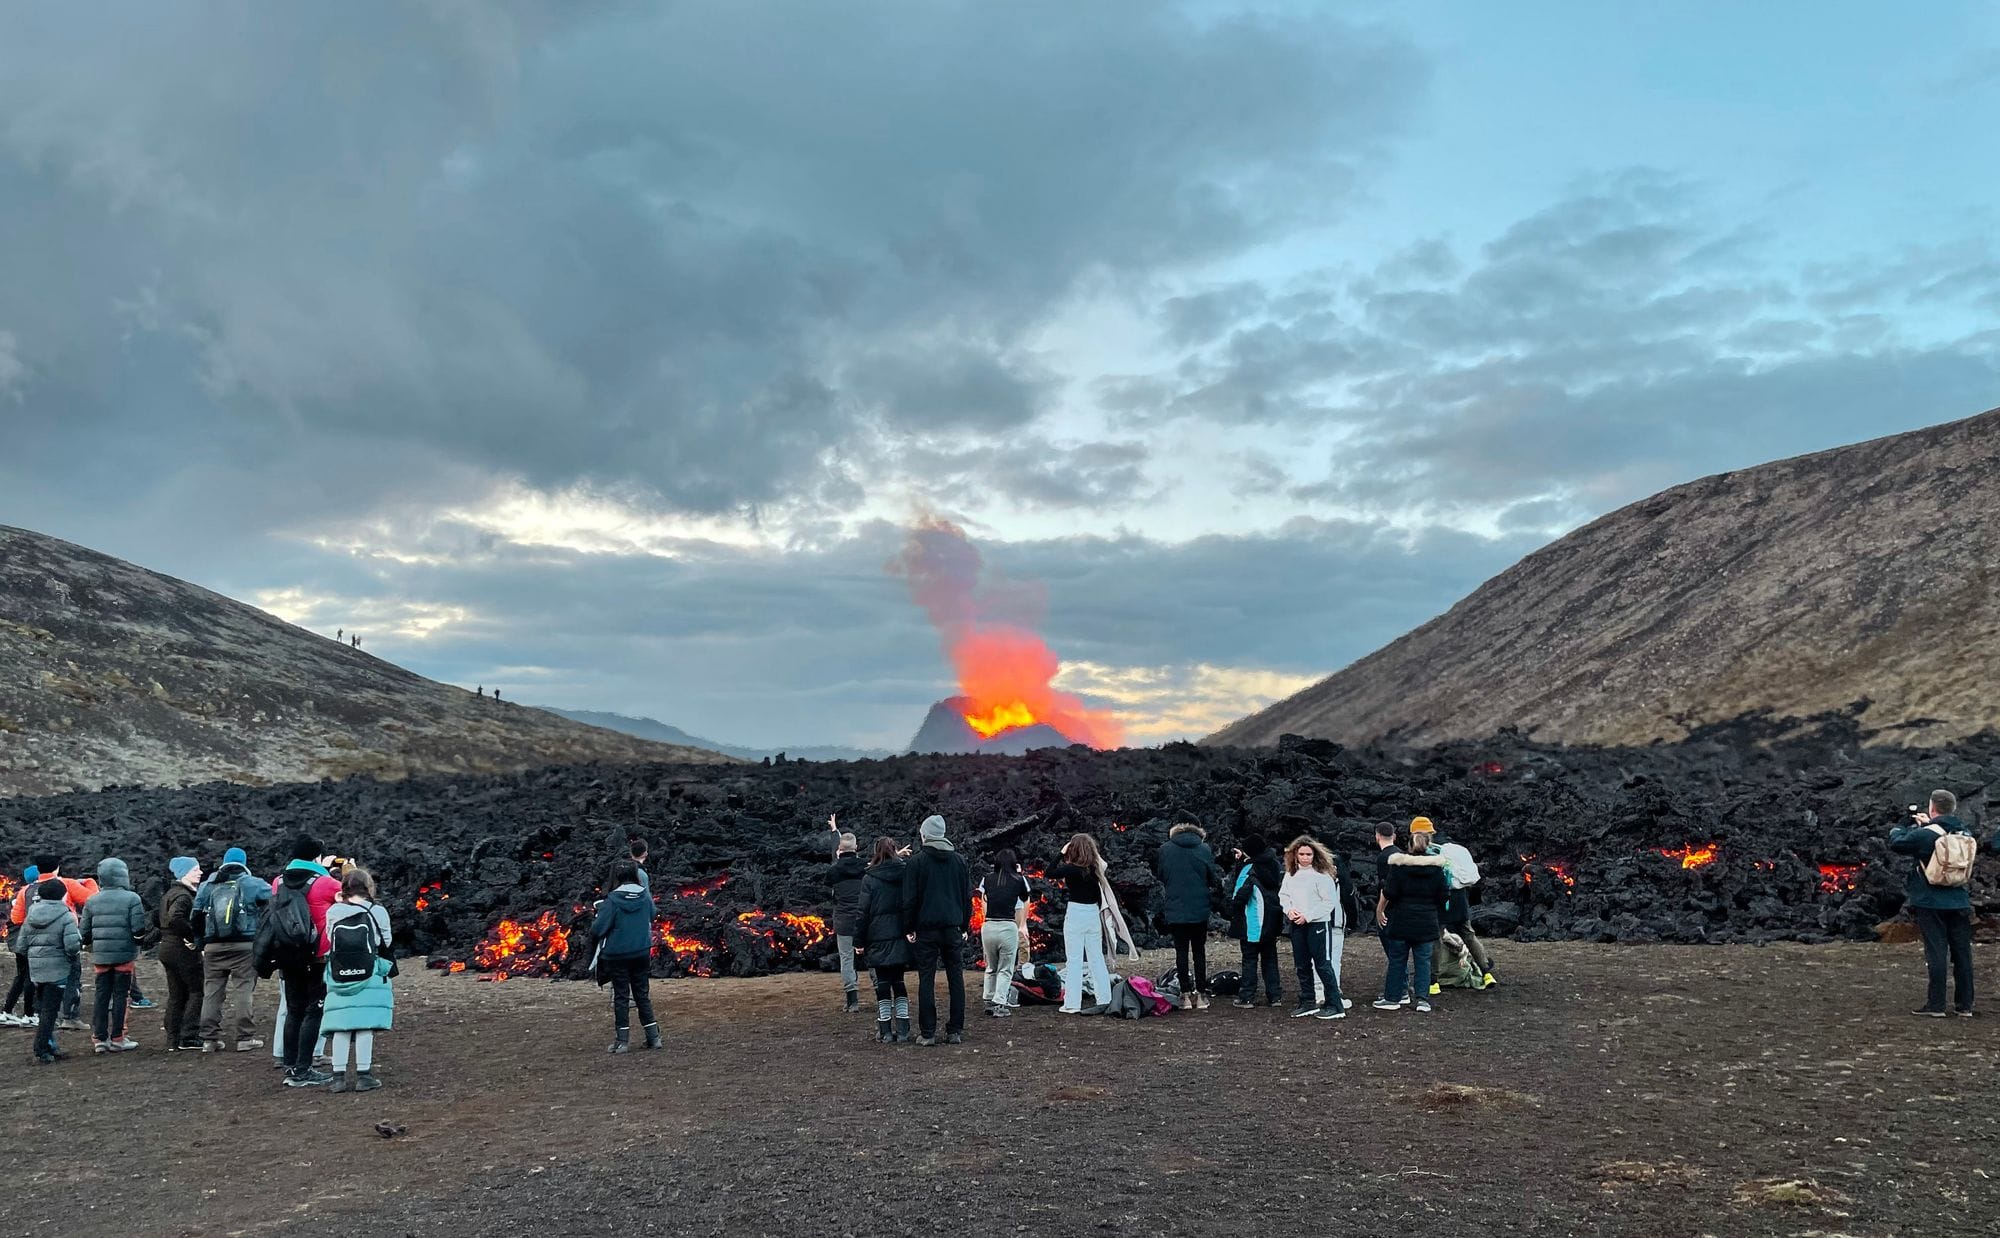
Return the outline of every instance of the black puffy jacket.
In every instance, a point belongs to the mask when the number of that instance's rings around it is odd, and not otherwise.
[[[953,850],[927,845],[920,846],[907,864],[903,880],[903,916],[906,933],[927,929],[955,929],[961,932],[969,931],[972,909],[970,872],[965,860]]]
[[[1211,849],[1196,830],[1184,830],[1173,834],[1161,848],[1157,863],[1157,872],[1163,888],[1165,921],[1170,925],[1207,924],[1211,910],[1210,891],[1220,880]]]
[[[1413,942],[1435,941],[1440,935],[1442,917],[1448,894],[1442,857],[1399,855],[1391,858],[1386,868],[1387,922],[1384,932],[1386,936]]]
[[[832,863],[828,879],[833,904],[835,933],[840,936],[855,936],[859,919],[863,879],[867,871],[867,865],[858,854],[850,852],[839,856]]]
[[[891,858],[867,869],[862,884],[854,947],[865,955],[859,960],[864,967],[875,968],[910,966],[913,952],[903,926],[902,891],[905,863],[901,858]]]

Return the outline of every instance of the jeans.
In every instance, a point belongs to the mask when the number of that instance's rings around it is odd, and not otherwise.
[[[609,975],[613,994],[614,1027],[620,1033],[629,1033],[631,1007],[636,1005],[643,1027],[652,1028],[656,1020],[650,997],[650,956],[634,956],[629,958],[601,961],[601,965]]]
[[[167,976],[167,1001],[163,1016],[163,1028],[171,1045],[198,1038],[201,1011],[202,967],[199,956],[176,945],[172,947],[163,946],[158,956]]]
[[[55,1031],[61,1006],[65,1001],[68,989],[66,984],[57,982],[41,982],[36,984],[34,1000],[39,1021],[34,1041],[34,1053],[39,1057],[49,1057],[58,1052]]]
[[[1432,981],[1432,967],[1435,939],[1413,941],[1384,934],[1384,947],[1388,954],[1388,971],[1385,977],[1384,1000],[1398,1002],[1404,997],[1408,983],[1417,1001],[1428,1001],[1429,988]],[[1407,980],[1406,966],[1414,960],[1414,981]]]
[[[1247,941],[1241,943],[1241,976],[1238,993],[1239,1000],[1254,1001],[1257,995],[1260,964],[1262,968],[1267,1002],[1275,1006],[1283,999],[1279,972],[1277,942],[1275,936],[1268,936],[1263,940],[1255,943]]]
[[[963,932],[959,928],[918,928],[915,946],[915,959],[919,974],[918,997],[919,1032],[925,1038],[936,1036],[937,1014],[935,1007],[935,979],[937,970],[942,966],[947,980],[949,1009],[945,1032],[963,1034],[965,1021],[965,993],[962,958]]]
[[[1343,1003],[1331,948],[1332,931],[1325,921],[1289,925],[1294,961],[1298,974],[1301,1005],[1311,1005],[1317,977],[1320,1007],[1328,1009],[1343,1009]]]
[[[1206,921],[1192,924],[1172,924],[1168,926],[1176,948],[1176,973],[1183,996],[1189,996],[1206,990],[1208,985],[1206,951],[1208,927]],[[1190,973],[1190,955],[1192,955],[1192,977]]]
[[[1092,904],[1070,903],[1065,912],[1063,927],[1065,958],[1062,974],[1063,986],[1061,1009],[1074,1012],[1082,1009],[1086,970],[1095,1004],[1102,1005],[1109,1001],[1111,984],[1104,954],[1103,930],[1099,906]]]
[[[982,983],[982,996],[986,1001],[1004,1005],[1014,1005],[1012,984],[1019,947],[1018,925],[1012,919],[1001,921],[987,921],[981,928],[981,944],[985,971]]]
[[[93,966],[94,978],[93,1040],[97,1042],[117,1041],[124,1037],[133,965]]]
[[[316,958],[309,963],[289,965],[281,969],[286,1006],[283,1041],[285,1066],[292,1072],[303,1073],[311,1068],[321,1022],[326,991],[323,962]]]
[[[254,1026],[252,1009],[256,979],[252,942],[215,942],[206,946],[202,953],[204,989],[198,1034],[205,1041],[227,1041],[233,1045],[254,1038]]]
[[[5,1012],[11,1014],[18,1003],[22,1005],[24,1014],[31,1015],[36,1013],[36,989],[31,977],[30,966],[26,954],[15,954],[16,967],[15,974],[6,999]]]
[[[1939,910],[1913,907],[1912,916],[1922,936],[1928,975],[1927,1010],[1941,1011],[1946,1009],[1946,978],[1948,965],[1956,981],[1957,1010],[1968,1011],[1974,1008],[1974,992],[1971,912],[1963,909]]]
[[[852,935],[836,935],[836,941],[843,989],[850,994],[856,993],[858,988],[858,979],[855,966],[854,939]]]

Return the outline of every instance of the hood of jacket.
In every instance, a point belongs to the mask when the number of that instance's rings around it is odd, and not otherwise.
[[[62,899],[52,901],[38,898],[30,907],[24,919],[24,925],[29,928],[42,929],[60,921],[64,917],[70,914],[66,904]]]
[[[940,838],[936,839],[925,839],[922,844],[923,849],[947,853],[955,853],[955,846],[947,839]]]
[[[864,876],[869,869],[866,863],[857,853],[849,852],[841,855],[832,862],[831,879],[836,881],[854,879]]]
[[[117,858],[105,858],[97,867],[97,878],[100,888],[131,890],[129,868],[125,861]]]
[[[281,875],[279,879],[282,884],[289,888],[297,890],[308,890],[316,879],[327,874],[316,865],[305,868],[288,867]]]
[[[887,882],[900,887],[905,871],[906,861],[900,857],[893,857],[867,869],[865,875],[869,879]]]
[[[633,914],[646,915],[647,890],[635,883],[618,886],[605,899],[606,904],[619,914]]]
[[[1170,835],[1169,843],[1190,849],[1205,845],[1205,840],[1197,833],[1193,831],[1188,831]]]
[[[208,878],[206,884],[227,884],[248,875],[249,871],[245,865],[230,863],[224,865]]]
[[[1437,854],[1416,855],[1405,852],[1400,852],[1389,857],[1388,863],[1393,866],[1435,867],[1440,868],[1448,866],[1449,861],[1444,856]]]

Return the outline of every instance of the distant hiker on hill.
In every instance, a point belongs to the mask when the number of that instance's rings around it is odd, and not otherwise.
[[[906,864],[893,837],[878,836],[863,882],[854,945],[863,965],[871,971],[877,1014],[876,1040],[881,1043],[907,1043],[910,1039],[910,1014],[905,975],[913,954],[903,927],[902,890]]]
[[[1257,1006],[1260,968],[1263,976],[1265,1004],[1275,1007],[1283,1000],[1278,965],[1277,940],[1284,922],[1280,908],[1283,869],[1277,853],[1259,833],[1240,833],[1234,855],[1238,866],[1230,884],[1231,934],[1242,945],[1239,988],[1232,1005],[1242,1010]]]
[[[1912,825],[1892,830],[1889,839],[1890,850],[1913,857],[1913,864],[1906,882],[1906,900],[1922,938],[1928,975],[1926,1004],[1913,1012],[1919,1016],[1946,1017],[1946,972],[1949,965],[1956,986],[1956,1014],[1969,1017],[1974,1013],[1974,996],[1970,878],[1978,843],[1956,814],[1957,800],[1952,791],[1938,790],[1931,793],[1927,812],[1913,810]]]
[[[99,890],[87,901],[79,921],[80,942],[91,952],[95,991],[92,1027],[94,1053],[133,1051],[141,1046],[126,1034],[127,1005],[136,957],[151,941],[153,931],[138,894],[132,890],[128,867],[122,859],[106,858],[98,866]]]
[[[981,929],[981,951],[984,968],[982,993],[989,1016],[1009,1017],[1018,1003],[1013,991],[1013,980],[1022,942],[1026,940],[1030,890],[1013,850],[1004,848],[993,857],[993,869],[979,883],[986,913]]]
[[[1106,900],[1106,866],[1092,837],[1080,833],[1073,835],[1062,852],[1062,861],[1046,869],[1047,879],[1065,892],[1067,900],[1063,928],[1064,952],[1062,1002],[1058,1013],[1082,1014],[1086,979],[1094,1001],[1091,1013],[1099,1013],[1109,1003],[1111,984],[1106,958],[1103,910]]]
[[[36,886],[37,896],[25,918],[23,942],[36,986],[37,1029],[33,1045],[34,1056],[39,1064],[53,1064],[69,1056],[59,1051],[56,1035],[59,1009],[66,999],[67,981],[80,960],[81,938],[75,916],[68,906],[68,889],[60,878],[46,878]]]
[[[393,1027],[393,993],[390,981],[397,973],[391,946],[393,935],[387,910],[376,902],[376,886],[371,874],[359,865],[348,865],[341,879],[341,895],[327,912],[326,924],[329,941],[325,980],[327,990],[321,1027],[331,1038],[331,1092],[367,1092],[382,1086],[372,1073],[374,1034]],[[350,1052],[355,1075],[348,1078]]]
[[[500,689],[497,686],[492,694],[492,698],[495,702],[499,702],[502,698]]]
[[[1176,950],[1176,974],[1181,990],[1181,1009],[1208,1009],[1208,974],[1206,954],[1212,889],[1222,882],[1204,832],[1197,824],[1183,823],[1171,826],[1167,843],[1161,847],[1156,865],[1165,900],[1165,919]]]
[[[197,889],[192,907],[194,938],[202,960],[204,987],[199,1030],[204,1052],[219,1052],[230,1047],[247,1052],[263,1046],[263,1040],[255,1038],[252,1010],[256,977],[253,944],[273,896],[270,884],[252,875],[247,866],[247,854],[239,847],[227,848],[217,872]]]
[[[483,684],[477,687],[476,691],[476,695],[483,698],[485,694],[484,693]]]
[[[858,854],[858,841],[853,833],[839,831],[836,816],[829,815],[828,827],[833,843],[833,857],[828,876],[829,893],[833,904],[836,945],[839,956],[846,1014],[859,1011],[858,979],[855,967],[855,940],[858,928],[862,887],[867,867]]]
[[[1301,835],[1288,846],[1284,863],[1286,875],[1281,886],[1280,905],[1290,928],[1295,966],[1299,977],[1300,1000],[1293,1017],[1316,1017],[1329,1020],[1344,1018],[1347,1003],[1343,999],[1333,961],[1348,922],[1331,854],[1317,839]],[[1316,986],[1320,995],[1317,1004],[1311,999]]]
[[[615,1056],[629,1053],[630,1007],[636,1003],[642,1024],[645,1050],[659,1049],[663,1042],[650,998],[650,968],[653,945],[653,923],[657,914],[656,901],[648,889],[640,885],[637,865],[628,860],[615,868],[611,877],[613,888],[600,903],[592,927],[592,937],[598,944],[598,982],[612,985],[615,1039],[607,1051]]]
[[[36,991],[23,941],[23,926],[27,910],[32,900],[38,896],[35,888],[39,880],[39,869],[31,864],[24,869],[22,885],[9,908],[9,946],[15,962],[15,970],[4,1008],[0,1013],[0,1026],[31,1027],[37,1025],[36,1004]],[[16,1014],[17,1003],[23,1008]]]
[[[199,1035],[203,970],[192,921],[194,898],[204,876],[197,860],[190,856],[180,856],[168,861],[172,879],[162,897],[157,923],[160,932],[158,958],[167,975],[168,993],[163,1019],[168,1051],[200,1050],[202,1043]]]
[[[945,837],[946,823],[940,815],[927,816],[920,828],[921,845],[905,869],[903,887],[904,926],[919,973],[918,1006],[919,1046],[935,1045],[938,1037],[934,982],[940,966],[946,973],[949,1003],[943,1041],[951,1045],[963,1042],[965,1031],[965,1003],[963,945],[971,920],[971,883],[967,864]]]

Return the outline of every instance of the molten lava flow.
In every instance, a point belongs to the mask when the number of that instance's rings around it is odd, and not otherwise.
[[[1714,863],[1719,859],[1719,849],[1717,844],[1712,843],[1701,845],[1688,844],[1678,848],[1657,848],[1658,854],[1665,858],[1678,860],[1683,869],[1698,869]]]
[[[704,880],[680,888],[676,893],[676,897],[708,900],[710,896],[728,884],[731,875],[726,872]]]
[[[662,919],[654,924],[654,942],[657,947],[663,948],[674,954],[684,968],[697,974],[706,974],[706,964],[701,961],[703,956],[711,952],[714,947],[698,938],[679,934],[670,920]]]
[[[0,876],[0,902],[10,902],[18,892],[19,887],[15,880],[11,878]]]
[[[1867,865],[1860,863],[1847,864],[1822,864],[1818,866],[1820,891],[1834,893],[1853,891],[1857,886]]]
[[[450,896],[445,890],[442,882],[432,882],[420,886],[415,899],[415,909],[420,912],[428,910],[440,902],[448,900]]]
[[[532,921],[501,920],[473,950],[472,963],[481,970],[514,974],[559,974],[568,957],[568,933],[556,911],[548,910]]]
[[[1062,664],[1042,639],[1026,626],[1040,602],[1020,589],[1009,590],[982,580],[982,558],[961,529],[944,519],[926,518],[911,530],[904,550],[888,569],[904,577],[915,600],[925,608],[955,669],[966,724],[983,740],[1032,725],[1047,725],[1070,741],[1098,748],[1116,748],[1123,740],[1123,727],[1110,711],[1091,709],[1079,698],[1052,686]]]
[[[1556,861],[1540,862],[1542,868],[1560,884],[1567,894],[1576,886],[1576,878],[1570,873],[1570,867],[1567,863]],[[1532,885],[1534,877],[1532,866],[1538,862],[1536,855],[1527,854],[1520,856],[1524,866],[1523,879],[1525,884]]]
[[[787,944],[782,939],[788,936],[798,948],[808,948],[825,939],[830,934],[826,922],[818,916],[751,910],[739,914],[736,919],[739,927],[762,936],[774,946],[782,948]]]
[[[970,934],[976,937],[982,929],[986,919],[986,900],[983,893],[975,892],[971,901],[972,909],[969,927]]]

